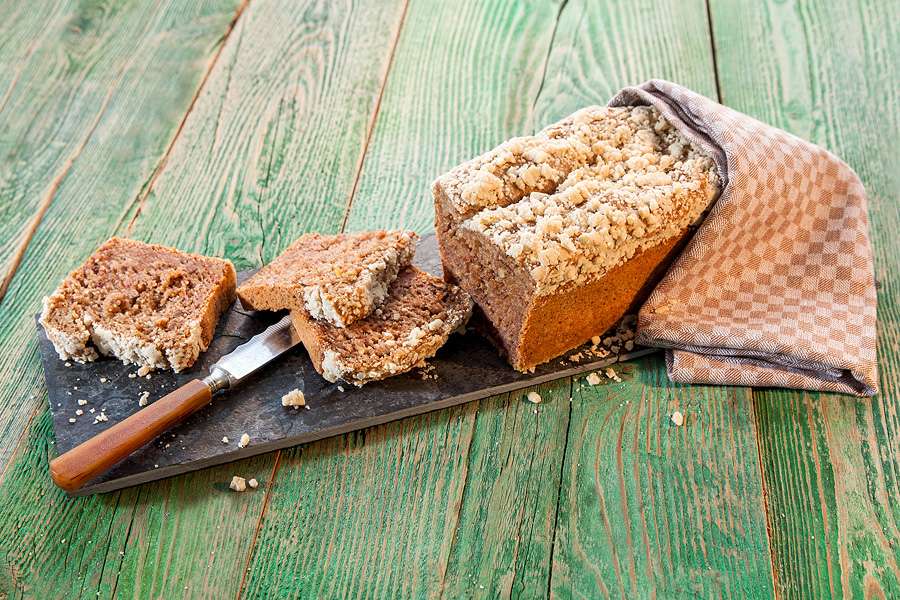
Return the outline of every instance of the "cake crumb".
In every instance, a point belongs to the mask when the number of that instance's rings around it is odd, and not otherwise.
[[[621,382],[622,380],[616,372],[612,367],[608,367],[605,371],[605,373],[608,378],[618,382]]]
[[[682,426],[684,422],[684,415],[679,411],[675,411],[671,416],[671,421],[677,426]]]
[[[222,440],[222,443],[227,444],[229,443],[229,439],[227,436],[223,436]]]
[[[102,377],[99,379],[100,383],[104,383],[108,382],[108,379],[106,377]]]
[[[596,372],[591,372],[586,378],[587,383],[593,386],[595,386],[601,383],[601,379]]]
[[[83,406],[87,404],[88,403],[87,400],[82,399],[78,399],[77,402],[77,403],[79,406]]]
[[[282,396],[281,401],[282,406],[287,407],[293,407],[296,409],[301,406],[305,406],[305,397],[304,392],[298,389],[293,389]]]
[[[632,340],[628,340],[624,343],[624,347],[626,351],[630,351],[633,350],[634,346],[634,342]]]
[[[76,418],[72,417],[71,416],[68,420],[68,422],[72,424],[76,423]]]
[[[142,407],[147,406],[148,402],[149,392],[145,391],[141,393],[141,394],[138,401],[139,406]]]
[[[229,486],[231,490],[238,492],[242,492],[246,490],[246,480],[242,477],[235,475],[232,479]]]
[[[72,367],[72,363],[70,362],[65,362],[65,366],[68,367]]]
[[[600,336],[593,336],[591,339],[591,343],[596,346],[600,344],[601,342],[601,340]]]
[[[134,373],[129,373],[128,376],[128,378],[132,378],[132,379],[137,377],[138,376]]]
[[[337,388],[339,391],[343,393],[345,390],[343,386],[339,385],[338,384]]]
[[[152,370],[151,366],[143,365],[138,369],[137,374],[138,377],[144,377],[144,376],[149,374]]]
[[[243,448],[249,445],[250,441],[250,437],[247,433],[243,433],[245,434],[242,434],[240,439],[238,443],[238,447]]]
[[[95,423],[108,421],[108,416],[104,414],[101,410],[101,413],[95,417]]]
[[[535,404],[541,403],[542,399],[540,395],[536,392],[533,391],[528,393],[526,396],[527,400],[532,403]]]
[[[247,481],[247,485],[249,485],[249,487],[254,489],[258,488],[259,483],[258,482],[255,478],[252,478]]]
[[[75,412],[76,416],[80,416],[83,415],[84,411],[81,409],[77,409]]]

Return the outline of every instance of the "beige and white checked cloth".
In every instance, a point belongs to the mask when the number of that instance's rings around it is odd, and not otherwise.
[[[653,80],[621,90],[610,102],[612,106],[652,104],[684,134],[714,157],[723,182],[721,195],[686,247],[639,312],[637,342],[666,349],[669,378],[678,382],[755,386],[771,386],[874,395],[877,387],[876,346],[876,294],[864,187],[851,168],[828,151],[668,81]]]

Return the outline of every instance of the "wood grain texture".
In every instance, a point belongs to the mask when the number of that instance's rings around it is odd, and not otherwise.
[[[896,165],[900,96],[900,7],[897,3],[860,1],[842,3],[818,2],[711,3],[722,94],[727,104],[826,147],[851,164],[867,188],[878,291],[880,394],[872,399],[858,399],[847,396],[775,390],[754,393],[768,506],[777,589],[781,597],[895,597],[900,595],[900,466],[898,408],[900,369],[900,278],[898,274],[900,211],[897,200],[900,178]]]
[[[89,3],[62,11],[45,25],[51,34],[33,39],[32,59],[23,63],[0,119],[14,136],[0,135],[4,156],[20,158],[0,161],[0,182],[6,169],[12,179],[0,184],[0,210],[25,210],[29,219],[36,214],[33,199],[53,187],[49,208],[0,307],[0,476],[29,419],[43,400],[40,370],[35,362],[37,345],[30,327],[43,295],[115,230],[129,200],[138,194],[174,136],[215,51],[216,43],[227,30],[236,10],[234,0],[211,3],[182,2],[140,9]],[[1,220],[3,231],[19,231],[11,214],[9,221]],[[61,146],[67,147],[61,159],[45,156]],[[15,21],[3,21],[11,28],[16,28]]]
[[[661,355],[632,364],[635,370],[622,381],[593,388],[576,379],[560,497],[549,594],[561,598],[771,597],[772,581],[750,389],[688,388],[669,383]],[[665,77],[715,98],[716,92],[710,39],[704,2],[633,2],[615,4],[569,1],[561,16],[535,112],[541,122],[549,123],[587,104],[606,102],[619,88],[655,77]],[[688,416],[685,426],[677,429],[668,419],[677,408]]]
[[[402,2],[348,1],[264,2],[250,7],[240,19],[219,62],[219,70],[204,88],[196,109],[189,118],[163,172],[136,210],[145,213],[128,228],[132,236],[175,244],[181,248],[230,258],[239,270],[266,264],[305,231],[335,232],[340,228],[357,170],[405,6]],[[192,215],[192,221],[173,228],[170,214]],[[197,235],[198,225],[210,235]]]
[[[146,179],[132,181],[116,157],[135,159],[136,149],[116,149],[70,173],[30,245],[15,292],[0,307],[24,318],[36,312],[38,297],[112,232],[204,251],[260,264],[259,206],[241,204],[254,190],[236,186],[223,195],[208,194],[213,184],[198,185],[202,173],[219,174],[224,182],[284,161],[284,171],[279,171],[280,209],[301,212],[313,220],[326,213],[329,199],[312,194],[294,199],[288,191],[303,190],[318,172],[327,172],[336,163],[354,164],[361,150],[375,97],[347,96],[345,90],[372,90],[371,79],[387,61],[392,45],[390,22],[396,26],[402,12],[402,3],[367,2],[351,7],[327,3],[281,3],[260,1],[247,8],[224,46],[205,85],[222,93],[230,85],[242,94],[200,94],[162,168]],[[49,436],[41,404],[43,393],[30,334],[22,327],[0,340],[9,372],[28,379],[34,397],[22,403],[23,386],[10,378],[3,380],[7,428],[20,430],[34,413],[36,425],[22,444],[3,446],[14,461],[3,476],[0,503],[16,517],[0,523],[0,556],[6,558],[0,591],[14,597],[44,589],[48,597],[104,596],[171,597],[233,597],[239,589],[276,458],[273,454],[97,498],[67,499],[50,486],[46,465]],[[343,144],[335,155],[325,151],[316,120],[342,105],[342,135],[356,136],[357,142]],[[305,102],[286,105],[278,116],[270,114],[267,93],[253,96],[255,83],[269,82],[268,93],[276,94],[275,83],[281,80]],[[234,472],[259,479],[263,489],[238,495],[226,489]],[[42,545],[43,532],[24,530],[40,522],[67,539],[76,532],[79,544]],[[301,75],[292,55],[310,57],[307,64],[322,53],[330,62]],[[284,245],[305,227],[299,219],[287,218],[282,225]],[[191,29],[193,45],[202,42],[201,20],[181,16],[176,21]],[[127,107],[144,129],[153,130],[154,112],[141,113],[139,104]],[[321,230],[337,229],[344,211],[341,206],[331,219],[321,218]],[[178,58],[173,50],[168,57],[152,56],[162,70]],[[227,147],[216,146],[214,132],[234,138]],[[32,556],[19,552],[23,539],[36,546]],[[294,170],[294,163],[308,155],[304,170]],[[344,173],[348,192],[354,175],[351,168]],[[69,580],[76,575],[89,583],[77,587]],[[216,33],[206,48],[226,32],[225,27]],[[246,105],[253,97],[258,102],[257,111]],[[313,121],[304,130],[299,117]],[[272,47],[269,56],[259,56],[265,47]],[[72,241],[70,231],[85,232]],[[88,194],[87,181],[97,188]]]
[[[699,386],[677,386],[669,382],[658,360],[647,359],[619,370],[622,384],[605,378],[601,385],[589,386],[583,378],[575,381],[567,451],[563,471],[551,590],[552,595],[563,598],[625,597],[630,598],[664,598],[697,597],[762,598],[772,596],[771,573],[752,412],[745,390]],[[676,409],[684,415],[684,426],[676,426],[670,418]]]
[[[347,230],[405,226],[421,232],[433,229],[433,203],[430,184],[439,174],[513,136],[533,130],[532,104],[540,89],[541,75],[556,21],[559,5],[550,1],[514,2],[433,2],[423,1],[411,3],[361,174],[359,184],[347,217]]]
[[[213,47],[235,12],[236,0],[213,0],[170,4],[98,2],[22,3],[9,1],[0,10],[0,16],[7,25],[0,51],[0,122],[4,123],[0,143],[0,248],[0,298],[38,222],[63,185],[87,163],[100,171],[104,160],[94,160],[101,146],[131,183],[143,183],[157,163],[189,103]],[[106,204],[116,208],[132,191],[123,185]],[[147,118],[157,123],[157,127],[141,127]]]

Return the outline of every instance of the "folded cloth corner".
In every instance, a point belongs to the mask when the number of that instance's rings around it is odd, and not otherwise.
[[[721,194],[687,246],[639,311],[637,342],[666,349],[668,377],[677,382],[811,389],[869,396],[877,392],[876,339],[876,296],[865,190],[851,167],[824,149],[669,81],[651,80],[639,86],[622,89],[610,102],[610,106],[653,105],[685,136],[713,156],[723,183]]]

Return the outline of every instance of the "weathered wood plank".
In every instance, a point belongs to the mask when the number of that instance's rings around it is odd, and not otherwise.
[[[403,3],[365,2],[356,4],[268,2],[250,4],[239,20],[162,168],[151,180],[132,181],[115,160],[134,160],[133,148],[116,148],[71,172],[30,246],[13,294],[18,314],[32,315],[41,294],[111,232],[131,232],[135,237],[228,256],[239,262],[258,264],[281,248],[261,246],[262,233],[279,224],[285,237],[273,236],[274,244],[285,244],[307,227],[336,230],[344,211],[330,207],[339,197],[326,198],[310,181],[340,165],[354,165],[361,153],[379,87],[372,79],[384,71],[403,12]],[[29,440],[18,447],[0,489],[0,505],[16,517],[0,524],[0,547],[4,571],[16,575],[0,582],[12,597],[36,589],[48,596],[87,596],[194,597],[234,596],[239,588],[276,457],[270,455],[98,498],[67,499],[51,485],[45,467],[50,435],[40,403],[44,396],[30,336],[23,325],[18,338],[1,338],[4,358],[20,367],[38,396],[25,403],[11,380],[1,396],[10,408],[19,399],[21,412],[9,427],[23,427],[29,410],[38,413]],[[233,472],[256,477],[264,484],[259,491],[238,495],[226,489]],[[41,545],[41,532],[29,528],[40,521],[61,538],[77,532],[75,545]],[[349,195],[355,173],[352,167],[340,167],[332,184]],[[198,34],[196,21],[175,15],[171,18]],[[100,187],[93,171],[117,173]],[[117,211],[107,216],[101,209],[115,194]],[[256,183],[263,172],[277,174],[277,182]],[[152,120],[130,105],[143,127]],[[273,115],[271,98],[284,98]],[[88,183],[108,192],[89,194]],[[87,583],[76,587],[69,579],[76,576]],[[33,546],[33,555],[21,554],[19,548]],[[68,231],[85,233],[72,241]],[[259,214],[269,215],[260,228]]]
[[[535,388],[542,398],[538,405],[526,400],[529,390],[481,401],[468,454],[466,485],[459,510],[456,532],[444,542],[452,547],[437,589],[442,597],[451,598],[489,596],[528,598],[545,597],[548,588],[560,482],[560,460],[565,448],[570,408],[571,381],[566,380]]]
[[[14,135],[2,138],[6,155],[17,158],[0,163],[0,172],[11,176],[2,185],[0,209],[26,210],[34,195],[51,188],[53,200],[64,204],[56,211],[52,205],[38,237],[32,240],[24,262],[0,306],[0,473],[35,409],[40,405],[42,386],[31,324],[42,298],[62,276],[112,232],[123,215],[128,201],[137,195],[158,164],[190,104],[216,50],[216,43],[229,27],[235,13],[235,0],[212,3],[179,3],[140,9],[87,5],[61,12],[46,26],[52,34],[38,39],[10,94],[2,118]],[[10,221],[1,221],[3,231],[17,236],[16,220],[10,214]],[[66,145],[60,165],[41,162]],[[77,220],[65,220],[62,215],[77,215]],[[4,21],[8,27],[15,28],[15,21]]]
[[[132,153],[120,166],[136,182],[144,182],[162,155],[192,97],[198,74],[202,74],[219,35],[226,29],[237,5],[236,0],[177,4],[96,2],[29,3],[9,2],[0,9],[0,17],[6,25],[0,50],[0,122],[4,123],[0,137],[0,201],[0,299],[39,220],[71,172],[95,156],[93,149],[114,131],[121,137],[119,148]],[[159,127],[142,129],[139,116],[153,115]],[[119,189],[111,205],[119,206],[128,189]],[[155,97],[133,91],[142,87],[155,90]],[[193,21],[192,32],[173,25]],[[168,33],[181,37],[186,45],[182,49]],[[130,112],[120,109],[130,103]]]
[[[668,382],[658,359],[633,362],[630,371],[619,369],[622,384],[607,379],[599,386],[590,386],[582,379],[575,381],[568,447],[563,472],[551,591],[557,597],[712,597],[759,598],[772,596],[772,583],[752,409],[745,390],[696,386],[677,386]],[[676,409],[685,416],[684,426],[678,427],[670,419]]]
[[[545,57],[550,45],[558,9],[556,4],[546,0],[534,2],[476,2],[448,3],[412,2],[392,70],[347,221],[347,230],[405,226],[422,232],[433,228],[433,212],[430,185],[434,178],[453,166],[492,147],[510,137],[534,130],[532,103],[539,92]]]
[[[576,380],[563,472],[549,592],[557,597],[771,597],[772,582],[750,391],[746,389],[686,388],[669,383],[661,356],[634,363],[634,372],[619,383],[584,388],[584,380]],[[534,106],[541,123],[553,121],[588,103],[603,103],[621,87],[653,77],[672,79],[715,98],[716,88],[705,3],[693,2],[568,3],[561,16],[541,93]],[[684,427],[676,427],[668,420],[676,408],[688,416]]]
[[[395,423],[283,453],[276,483],[259,535],[244,593],[249,598],[265,593],[288,598],[298,590],[316,597],[364,596],[421,597],[443,591],[449,597],[484,594],[479,585],[499,590],[533,585],[538,594],[546,590],[550,543],[566,411],[559,399],[568,397],[567,379],[542,388],[551,401],[538,419],[515,399],[501,397]],[[523,3],[510,1],[449,3],[424,1],[410,3],[347,224],[352,230],[378,226],[431,228],[430,180],[443,169],[510,136],[532,129],[531,106],[540,86],[540,72],[549,47],[558,6],[550,2]],[[534,497],[514,516],[505,512],[516,500],[497,496],[483,511],[484,493],[512,495],[519,482],[527,482]],[[547,454],[538,465],[515,460],[532,445]],[[465,562],[471,556],[497,559],[474,573]],[[499,455],[492,436],[503,428],[509,457]],[[503,535],[523,531],[522,540],[510,543]],[[483,545],[473,539],[484,535]]]
[[[896,597],[900,592],[900,491],[897,474],[900,468],[898,408],[900,368],[900,278],[898,274],[900,213],[897,202],[900,177],[896,168],[900,66],[900,6],[891,2],[771,2],[711,4],[722,93],[725,103],[830,149],[849,163],[861,177],[869,195],[870,218],[878,284],[880,394],[871,400],[836,395],[783,391],[757,391],[755,397],[777,589],[781,597]]]

